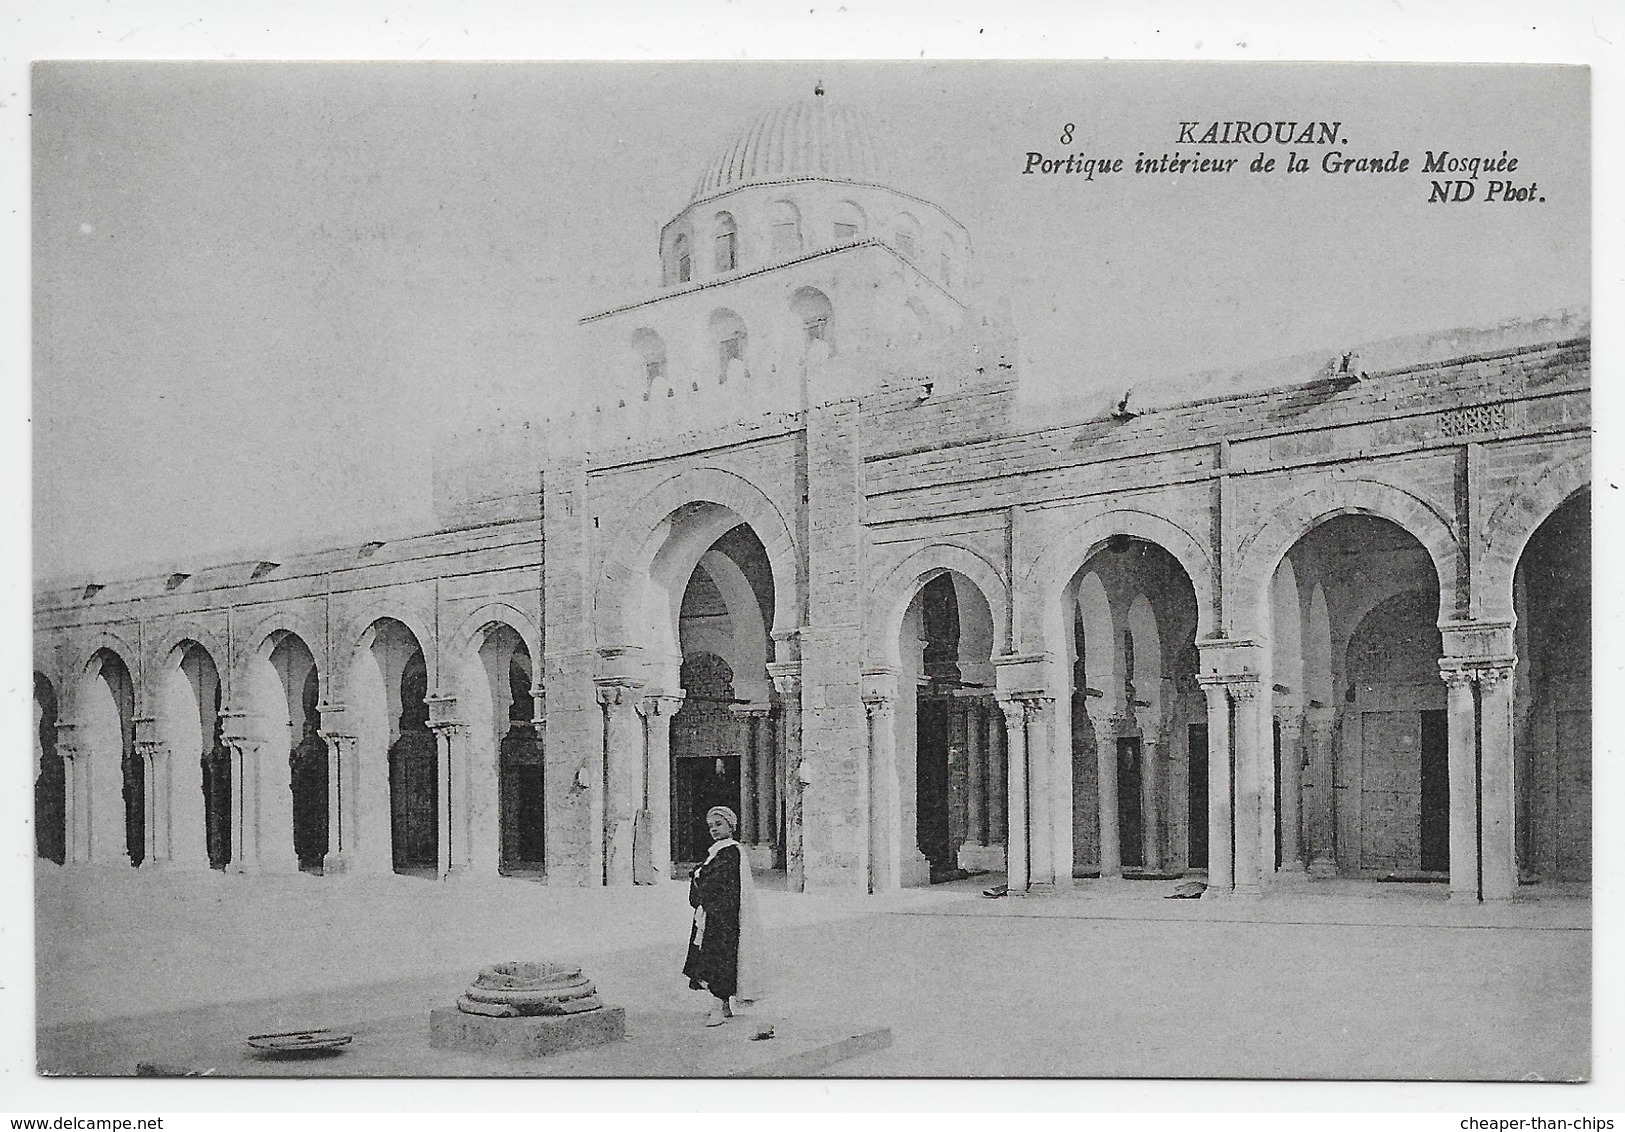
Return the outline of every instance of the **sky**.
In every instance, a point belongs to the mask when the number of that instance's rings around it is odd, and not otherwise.
[[[701,169],[762,110],[809,95],[815,83],[876,117],[899,186],[941,204],[970,230],[982,301],[1005,302],[1021,337],[1026,385],[1053,396],[1581,305],[1589,300],[1588,74],[1581,68],[1007,63],[145,64],[99,62],[42,65],[33,75],[35,575],[79,583],[431,529],[430,458],[444,431],[497,405],[524,416],[551,415],[594,387],[573,351],[578,318],[654,291],[659,227],[686,204]],[[1535,182],[1545,202],[1430,204],[1425,151],[1516,156],[1515,183]],[[1337,146],[1182,145],[1183,121],[1280,120],[1339,122]],[[1135,174],[1135,158],[1200,152],[1241,161],[1231,174]],[[1094,177],[1022,173],[1030,153],[1126,161],[1126,172]],[[1333,148],[1350,156],[1408,156],[1410,172],[1325,174],[1320,161]],[[1271,174],[1243,171],[1260,152],[1278,161]],[[1288,152],[1309,158],[1308,173],[1284,172]]]

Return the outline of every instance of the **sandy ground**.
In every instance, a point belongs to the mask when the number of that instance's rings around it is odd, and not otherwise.
[[[1590,1073],[1590,901],[1553,892],[1499,910],[1448,905],[1437,886],[1315,885],[1257,900],[1163,901],[1166,883],[1084,884],[1069,894],[990,901],[979,895],[988,878],[880,899],[795,896],[769,889],[761,896],[773,952],[774,993],[760,1009],[783,1024],[890,1027],[892,1048],[859,1054],[827,1072],[841,1076],[1006,1076],[1576,1080]],[[689,915],[682,884],[623,890],[565,888],[518,880],[442,884],[415,879],[178,877],[41,868],[36,872],[38,1021],[43,1049],[85,1051],[86,1065],[132,1061],[141,1036],[206,1025],[242,1030],[392,1016],[434,1004],[488,961],[529,958],[582,962],[606,999],[639,1010],[698,1016],[704,1005],[678,975]]]

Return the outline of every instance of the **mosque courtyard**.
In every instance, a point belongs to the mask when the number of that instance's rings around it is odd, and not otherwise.
[[[985,899],[997,875],[870,898],[789,895],[771,873],[762,878],[763,917],[772,946],[773,994],[733,1030],[770,1021],[784,1034],[889,1031],[890,1044],[860,1043],[813,1072],[837,1076],[1132,1077],[1402,1080],[1583,1080],[1591,1074],[1591,907],[1584,890],[1549,887],[1500,908],[1448,905],[1441,885],[1326,882],[1284,886],[1262,899],[1166,900],[1172,882],[1086,882],[1060,895]],[[511,959],[560,959],[583,965],[607,1003],[626,1006],[631,1032],[647,1017],[678,1027],[692,1013],[691,1071],[721,1073],[702,1043],[742,1040],[741,1032],[700,1030],[701,1002],[679,975],[689,915],[683,884],[619,889],[561,887],[512,879],[456,884],[389,876],[324,885],[313,878],[83,874],[72,880],[47,865],[36,871],[38,1068],[46,1074],[131,1074],[139,1061],[173,1058],[178,1036],[220,1041],[277,1028],[365,1028],[370,1019],[408,1018],[442,1004],[484,964]],[[596,1072],[682,1076],[681,1063],[636,1051]],[[411,1062],[336,1060],[313,1073],[422,1073],[426,1048]]]

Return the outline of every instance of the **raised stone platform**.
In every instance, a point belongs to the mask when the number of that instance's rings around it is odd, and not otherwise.
[[[584,1049],[624,1040],[626,1033],[625,1008],[604,1006],[592,1011],[550,1016],[495,1017],[466,1013],[454,1008],[433,1009],[430,1013],[430,1044],[432,1048],[456,1050],[506,1058],[534,1058],[567,1051]]]

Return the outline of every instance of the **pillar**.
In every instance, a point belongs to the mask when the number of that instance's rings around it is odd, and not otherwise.
[[[1231,776],[1231,737],[1229,685],[1223,681],[1200,678],[1200,683],[1207,698],[1208,738],[1208,890],[1226,894],[1234,888],[1234,843]]]
[[[608,682],[598,681],[598,698],[605,714],[605,746],[603,762],[604,798],[604,845],[603,884],[613,887],[629,886],[634,883],[634,834],[637,811],[643,795],[643,770],[646,760],[643,729],[635,709],[640,685],[620,678]]]
[[[1072,865],[1074,857],[1072,818],[1071,742],[1056,742],[1054,732],[1057,719],[1055,696],[1037,695],[1027,699],[1027,735],[1030,799],[1044,798],[1042,812],[1045,837],[1043,856],[1037,859],[1046,881],[1058,888],[1070,888],[1073,884]],[[1030,768],[1042,766],[1048,780],[1041,783],[1036,780]]]
[[[768,669],[782,706],[783,739],[781,744],[785,807],[785,852],[788,890],[796,893],[805,889],[802,804],[803,784],[801,758],[801,707],[800,660],[769,663]]]
[[[1121,844],[1119,814],[1117,737],[1120,719],[1104,701],[1097,701],[1097,706],[1090,711],[1097,747],[1097,795],[1099,811],[1099,874],[1102,879],[1121,877]]]
[[[1163,869],[1162,846],[1162,818],[1163,806],[1161,765],[1163,744],[1150,735],[1141,735],[1141,750],[1142,858],[1148,871],[1159,872]]]
[[[1312,706],[1304,713],[1305,739],[1310,774],[1303,787],[1302,824],[1309,854],[1309,876],[1322,879],[1334,877],[1337,872],[1335,833],[1335,805],[1333,747],[1334,713],[1330,707]]]
[[[1479,779],[1476,711],[1473,672],[1457,667],[1445,667],[1441,662],[1441,676],[1447,686],[1448,771],[1449,785],[1449,878],[1450,898],[1454,901],[1477,902],[1480,894],[1479,852]]]
[[[647,868],[645,875],[635,877],[636,883],[655,883],[671,878],[671,789],[670,722],[682,705],[684,695],[660,692],[644,697],[638,705],[644,719],[646,759],[645,779],[647,795],[643,804],[649,816],[647,824],[648,853],[639,846],[635,851],[636,859]]]
[[[753,778],[756,789],[755,805],[757,821],[755,844],[769,850],[768,857],[775,840],[775,824],[776,798],[772,736],[770,726],[771,707],[765,704],[755,709],[751,721],[752,733],[752,751],[755,762]]]
[[[1488,665],[1477,670],[1480,717],[1480,805],[1481,891],[1484,901],[1510,900],[1517,894],[1518,882],[1515,833],[1516,799],[1512,733],[1513,707],[1513,664]]]
[[[947,767],[947,801],[949,861],[957,867],[960,848],[969,840],[969,802],[966,725],[966,700],[956,695],[948,702]]]
[[[975,847],[988,845],[987,826],[987,794],[986,751],[983,735],[984,712],[982,699],[977,698],[966,700],[965,754],[967,773],[967,838]]]
[[[740,821],[737,838],[743,847],[753,844],[757,841],[757,802],[755,786],[755,723],[754,714],[748,705],[736,705],[731,708],[735,723],[735,749],[738,755],[740,780],[740,794],[738,814]]]
[[[462,821],[462,857],[460,861],[465,876],[490,878],[499,875],[501,867],[502,814],[500,797],[501,745],[505,732],[494,722],[484,729],[486,738],[476,746],[473,728],[464,732],[461,741],[463,753],[461,777],[465,796]],[[539,738],[543,730],[533,722],[528,725]],[[502,726],[507,727],[506,713],[498,713]]]
[[[877,893],[895,891],[901,887],[901,847],[902,829],[900,787],[897,770],[895,731],[895,677],[891,677],[887,690],[878,690],[872,686],[864,689],[863,700],[868,722],[871,800],[870,831],[870,891]]]
[[[1025,717],[1027,708],[1021,700],[1000,698],[999,703],[1006,722],[1006,813],[1007,817],[1006,856],[1007,889],[1011,893],[1024,893],[1029,887],[1028,826],[1026,770],[1027,762]]]
[[[1282,871],[1296,873],[1304,872],[1301,822],[1302,761],[1300,747],[1303,717],[1297,705],[1287,704],[1278,718],[1281,756],[1281,843]]]
[[[257,874],[260,870],[258,854],[259,841],[257,788],[259,784],[257,766],[263,743],[256,738],[240,735],[225,735],[224,740],[229,751],[231,802],[230,828],[231,858],[226,871],[244,875]]]
[[[464,730],[460,722],[447,715],[456,702],[446,697],[434,697],[430,703],[432,715],[429,725],[436,739],[437,762],[436,766],[437,800],[436,827],[437,857],[436,869],[438,877],[443,880],[469,871],[466,810],[468,791]]]
[[[1005,716],[1002,711],[988,710],[988,808],[987,835],[989,844],[1006,844],[1008,827],[1007,806],[1007,744]],[[989,708],[996,707],[996,701]]]
[[[56,751],[62,757],[64,766],[64,818],[65,864],[86,864],[90,859],[89,782],[83,753],[78,747],[75,724],[59,721],[56,733]]]
[[[358,736],[328,729],[327,722],[333,713],[331,705],[321,707],[324,718],[324,728],[318,732],[328,749],[328,830],[329,846],[323,861],[323,876],[341,875],[355,868],[358,842],[356,765],[357,761]]]
[[[165,755],[165,744],[156,737],[156,722],[151,716],[135,719],[135,756],[141,765],[145,783],[143,820],[144,852],[143,867],[163,867],[169,856],[170,842],[169,817],[171,808],[169,768]]]
[[[1272,715],[1260,693],[1259,680],[1243,678],[1230,683],[1230,693],[1235,706],[1235,717],[1233,739],[1235,775],[1233,786],[1234,855],[1233,874],[1235,891],[1241,895],[1261,895],[1265,868],[1264,845],[1267,841],[1270,847],[1269,862],[1273,866],[1273,825],[1266,831],[1263,818],[1268,811],[1263,805],[1262,792],[1265,780],[1263,769],[1266,762],[1273,766]]]

